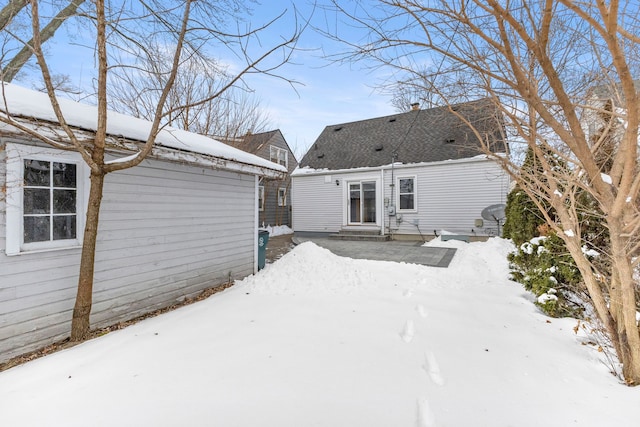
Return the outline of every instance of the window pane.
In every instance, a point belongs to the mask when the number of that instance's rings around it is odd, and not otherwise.
[[[76,239],[76,215],[66,215],[64,216],[53,216],[53,240]]]
[[[363,191],[368,192],[375,192],[375,182],[364,182],[363,181],[362,186]]]
[[[263,186],[259,186],[259,192],[258,190],[259,198],[258,202],[259,206],[259,210],[264,210],[264,192],[265,194],[264,188]]]
[[[360,184],[350,184],[350,222],[360,222],[361,215],[360,214],[361,207],[360,198]]]
[[[413,179],[400,179],[400,193],[413,193]]]
[[[76,213],[76,190],[53,190],[53,213]]]
[[[50,239],[50,230],[49,217],[48,216],[44,217],[24,217],[24,243],[47,241],[51,240]]]
[[[53,175],[54,187],[76,188],[76,164],[57,163],[53,163]]]
[[[375,193],[376,186],[375,182],[362,182],[363,196],[363,222],[375,223],[376,219],[376,191]]]
[[[412,194],[408,194],[410,195],[400,195],[400,209],[414,209],[414,198]]]
[[[24,160],[24,182],[25,186],[49,186],[50,180],[50,162],[34,160],[28,160]]]
[[[47,189],[43,189],[25,188],[23,193],[24,197],[23,203],[24,209],[24,214],[48,214],[50,211],[50,191]]]

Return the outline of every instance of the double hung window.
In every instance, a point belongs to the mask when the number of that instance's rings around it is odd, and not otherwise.
[[[284,149],[274,146],[270,146],[270,161],[279,164],[283,166],[288,167],[288,151]]]
[[[79,154],[39,147],[14,144],[7,144],[7,169],[6,181],[7,189],[6,212],[7,229],[6,252],[9,255],[25,252],[69,247],[81,245],[84,220],[84,211],[86,169]]]
[[[277,194],[278,206],[282,207],[287,205],[286,194],[286,188],[279,188]]]
[[[398,211],[405,212],[417,212],[416,187],[416,176],[412,177],[398,177],[396,186],[397,190],[397,201]]]

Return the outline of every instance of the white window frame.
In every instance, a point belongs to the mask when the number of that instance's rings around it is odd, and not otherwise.
[[[263,210],[264,212],[265,202],[265,189],[264,185],[259,185],[258,188],[258,210],[262,212]]]
[[[278,188],[277,193],[277,198],[278,206],[280,207],[287,206],[287,193],[286,188]]]
[[[6,201],[6,240],[5,251],[6,255],[19,255],[19,254],[81,247],[85,221],[89,187],[89,170],[79,153],[75,152],[58,150],[52,148],[10,143],[6,143],[6,186],[7,190]],[[70,239],[41,242],[24,243],[23,203],[24,171],[24,161],[28,159],[72,164],[76,164],[76,239]]]
[[[288,168],[288,151],[285,149],[276,146],[270,145],[270,161],[285,166],[285,168]],[[282,159],[285,162],[281,162]]]
[[[417,175],[409,175],[407,176],[398,176],[395,183],[396,193],[396,204],[397,212],[408,213],[412,213],[418,212],[417,179]],[[400,198],[401,195],[400,190],[400,180],[411,179],[413,180],[413,193],[402,193],[405,194],[413,194],[413,209],[401,209]]]

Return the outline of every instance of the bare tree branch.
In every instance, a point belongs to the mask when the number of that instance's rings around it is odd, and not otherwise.
[[[84,0],[72,0],[70,4],[59,12],[42,30],[39,35],[41,45],[52,37],[65,20],[74,15]],[[33,54],[33,49],[34,41],[32,40],[23,47],[5,67],[2,71],[2,77],[5,82],[11,82]]]
[[[544,180],[523,172],[516,157],[496,157],[478,131],[475,136],[485,143],[485,153],[499,162],[536,204],[550,227],[565,243],[580,271],[596,311],[606,327],[623,366],[623,373],[628,384],[640,384],[640,335],[636,319],[640,289],[637,279],[640,220],[640,169],[638,151],[640,111],[637,82],[632,76],[640,70],[638,51],[638,8],[622,6],[617,0],[588,2],[542,0],[538,1],[502,2],[495,0],[420,1],[410,0],[382,0],[372,3],[357,2],[348,11],[335,0],[333,11],[362,32],[363,40],[349,41],[326,29],[323,33],[346,44],[347,51],[332,58],[338,62],[365,61],[396,71],[401,86],[418,95],[423,88],[427,99],[444,104],[453,104],[465,98],[483,96],[493,100],[514,140],[532,149],[544,172]],[[587,212],[581,202],[585,194],[594,201],[595,211],[587,214],[601,218],[607,229],[606,245],[601,248],[602,258],[597,264],[581,252],[587,236],[581,220]],[[558,169],[552,158],[562,159],[567,166]],[[552,217],[545,211],[551,205],[556,216]]]

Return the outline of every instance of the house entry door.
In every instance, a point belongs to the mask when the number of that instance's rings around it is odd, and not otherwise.
[[[376,224],[376,181],[362,181],[360,182],[349,182],[349,224],[357,225],[368,224]]]

